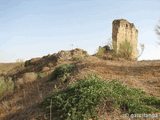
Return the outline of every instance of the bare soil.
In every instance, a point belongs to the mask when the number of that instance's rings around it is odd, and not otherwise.
[[[119,81],[120,82],[129,87],[139,88],[146,92],[149,95],[154,96],[160,99],[160,60],[144,61],[123,61],[103,60],[98,58],[94,56],[91,56],[83,58],[73,61],[67,61],[70,62],[74,62],[76,65],[75,69],[72,72],[72,78],[71,82],[73,82],[88,75],[89,74],[96,74],[101,78],[106,79],[104,80],[110,81],[114,79],[118,79]],[[16,91],[11,91],[5,94],[5,96],[1,97],[0,98],[0,120],[45,120],[45,116],[47,116],[42,109],[41,109],[36,105],[39,103],[52,93],[56,87],[62,88],[66,87],[68,83],[62,84],[60,84],[58,80],[56,80],[52,82],[46,82],[49,78],[49,76],[46,77],[38,80],[32,83],[25,86],[24,88],[15,90]],[[122,111],[115,110],[111,112],[107,112],[99,117],[99,120],[128,120],[132,118],[126,117],[123,115],[125,114],[120,112]],[[8,64],[0,64],[0,69],[1,69]],[[160,118],[160,113],[156,113],[159,114],[159,118],[155,118],[155,120],[159,120]],[[152,120],[152,118],[147,118],[147,120]],[[142,118],[140,119],[144,119],[146,118]]]

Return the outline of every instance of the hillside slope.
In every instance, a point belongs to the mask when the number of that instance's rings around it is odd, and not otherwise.
[[[77,49],[75,53],[81,52],[80,54],[74,54],[74,49],[71,53],[73,54],[63,52],[64,56],[61,55],[61,61],[52,55],[50,56],[46,56],[42,58],[34,59],[30,60],[25,67],[13,74],[17,77],[22,77],[25,73],[30,72],[34,72],[39,75],[45,73],[43,77],[39,77],[38,79],[31,82],[27,83],[18,89],[16,89],[13,91],[9,91],[0,97],[0,119],[5,120],[33,120],[37,119],[41,120],[45,119],[45,115],[44,110],[36,106],[47,97],[57,88],[63,89],[70,83],[75,81],[81,78],[83,78],[89,74],[97,74],[101,78],[105,79],[106,81],[110,81],[114,79],[118,79],[120,83],[121,83],[130,87],[139,88],[146,92],[148,96],[149,95],[154,96],[160,99],[160,60],[154,61],[122,61],[104,60],[99,58],[95,56],[90,56],[84,51]],[[61,84],[58,79],[50,82],[45,82],[51,78],[50,73],[55,70],[56,67],[65,63],[71,63],[75,64],[75,68],[72,70],[70,80],[71,81]],[[124,119],[129,120],[119,111],[115,110],[115,111],[109,114],[104,114],[99,117],[99,119],[104,119],[108,118],[113,119]],[[66,54],[69,54],[69,59],[65,58]]]

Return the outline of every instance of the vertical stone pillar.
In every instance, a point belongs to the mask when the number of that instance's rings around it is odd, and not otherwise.
[[[135,27],[133,23],[131,23],[124,19],[117,19],[113,21],[112,26],[112,39],[115,45],[116,45],[117,53],[120,45],[120,43],[121,43],[125,41],[125,40],[129,41],[132,47],[132,59],[137,59],[138,55],[137,47],[138,37],[138,31]]]

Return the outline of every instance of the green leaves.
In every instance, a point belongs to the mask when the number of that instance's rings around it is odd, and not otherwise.
[[[90,75],[83,80],[78,80],[78,81],[71,84],[66,88],[55,92],[48,98],[41,103],[41,106],[45,107],[47,113],[50,113],[50,102],[52,98],[52,108],[53,114],[52,114],[54,119],[67,120],[82,120],[91,118],[98,119],[98,115],[97,113],[102,111],[106,112],[107,111],[112,111],[112,109],[106,109],[109,108],[119,109],[123,112],[126,112],[130,114],[132,114],[156,112],[160,111],[160,100],[154,97],[146,96],[144,92],[139,89],[131,88],[129,88],[114,80],[110,82],[105,82],[107,81],[102,80],[95,75]],[[108,103],[114,103],[112,104],[106,104]]]
[[[129,41],[125,40],[124,42],[120,43],[119,49],[118,52],[118,57],[119,57],[129,60],[127,59],[132,59],[131,56],[132,58],[133,47]]]
[[[70,73],[75,66],[76,65],[70,64],[64,64],[58,67],[52,72],[51,77],[49,81],[52,81],[58,78],[61,78],[59,79],[63,82],[65,82],[70,75]]]

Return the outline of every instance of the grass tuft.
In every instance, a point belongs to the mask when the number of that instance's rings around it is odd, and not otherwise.
[[[9,91],[13,91],[14,87],[14,84],[12,80],[10,78],[9,80],[5,82],[4,80],[0,79],[0,95]]]
[[[46,77],[48,75],[45,73],[39,73],[37,77],[40,79]]]
[[[132,59],[133,47],[129,41],[125,40],[124,42],[120,43],[120,46],[118,52],[118,57],[123,58],[128,60]]]

